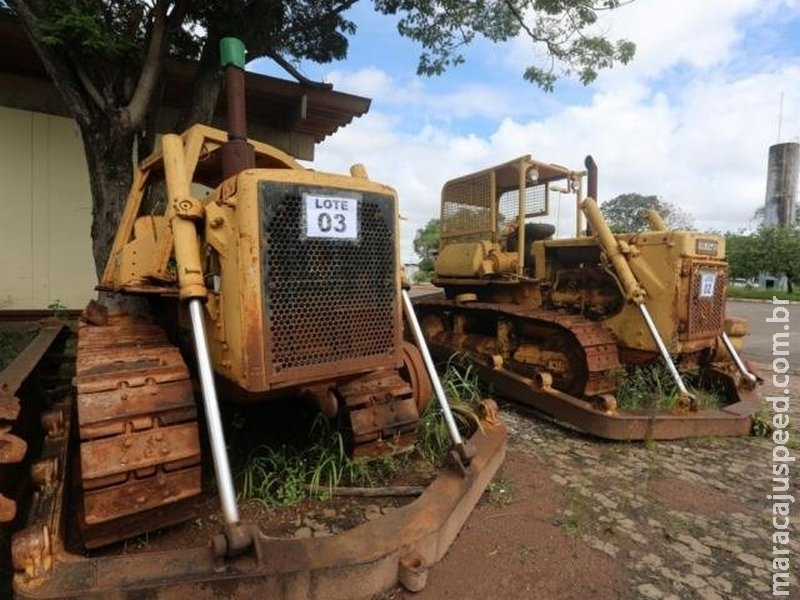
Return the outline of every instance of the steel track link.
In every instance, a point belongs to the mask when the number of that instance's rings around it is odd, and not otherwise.
[[[360,377],[340,387],[339,392],[346,406],[352,432],[352,453],[354,457],[379,457],[389,454],[407,451],[413,448],[419,423],[419,415],[417,399],[411,385],[396,372],[387,370],[373,373]]]
[[[580,365],[570,367],[571,377],[556,378],[555,387],[574,396],[589,398],[603,394],[612,393],[616,387],[612,376],[615,370],[621,368],[616,341],[613,335],[599,323],[578,315],[562,314],[551,311],[527,308],[520,306],[481,302],[460,303],[443,298],[415,299],[415,307],[422,312],[440,316],[444,310],[463,315],[474,314],[493,315],[495,323],[504,317],[512,322],[521,346],[532,336],[543,341],[546,348],[569,359],[580,360]],[[531,377],[540,366],[511,359],[511,363],[522,372],[530,371]],[[483,357],[491,362],[491,356]]]
[[[196,407],[189,372],[177,348],[169,343],[163,330],[151,323],[125,315],[114,315],[103,325],[79,324],[75,382],[78,432],[80,447],[77,469],[80,474],[81,500],[78,505],[85,546],[93,548],[191,518],[190,501],[201,492],[201,456]]]

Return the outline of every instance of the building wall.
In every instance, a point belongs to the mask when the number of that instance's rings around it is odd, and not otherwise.
[[[80,135],[70,119],[0,106],[0,181],[3,187],[0,208],[0,309],[45,309],[56,303],[74,309],[83,308],[90,298],[95,296],[96,275],[91,250],[91,199],[88,175]]]

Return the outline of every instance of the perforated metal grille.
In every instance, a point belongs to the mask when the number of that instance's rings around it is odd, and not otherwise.
[[[486,237],[478,234],[491,232],[491,211],[492,193],[490,176],[487,172],[485,175],[466,180],[449,182],[443,190],[440,232],[442,238],[456,237],[465,241],[473,238],[482,240]]]
[[[693,264],[689,297],[689,320],[685,339],[694,339],[706,337],[715,337],[723,330],[725,309],[725,291],[727,284],[727,270],[719,265],[706,265],[697,263]],[[715,280],[713,290],[710,296],[703,296],[702,281],[704,273],[715,273]]]
[[[260,186],[264,284],[268,340],[275,372],[296,367],[316,366],[348,360],[390,355],[394,351],[395,313],[399,308],[395,278],[396,265],[392,197],[364,193],[359,204],[359,235],[357,240],[305,239],[304,233],[304,214],[301,195],[312,190],[297,186],[262,182]],[[313,189],[314,193],[331,193],[332,190]]]

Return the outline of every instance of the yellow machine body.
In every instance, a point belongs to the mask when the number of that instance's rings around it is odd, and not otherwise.
[[[669,361],[679,388],[684,387],[679,372],[699,369],[725,386],[729,404],[741,405],[742,394],[750,393],[756,378],[732,357],[722,341],[739,350],[747,325],[724,315],[728,274],[723,238],[701,232],[668,230],[658,215],[649,215],[650,231],[613,235],[593,197],[584,196],[584,172],[537,160],[528,155],[446,182],[442,189],[439,250],[433,283],[444,291],[444,297],[428,296],[415,302],[432,349],[443,358],[460,352],[493,384],[513,397],[604,437],[628,439],[719,434],[743,435],[749,430],[749,416],[757,405],[749,403],[722,418],[723,425],[709,425],[710,420],[696,419],[690,424],[665,418],[655,422],[657,433],[644,417],[627,420],[617,411],[615,395],[621,374],[637,366]],[[550,207],[574,202],[576,219],[573,237],[555,237],[557,221]],[[684,389],[676,402],[674,410],[696,409],[695,399]],[[596,189],[596,171],[589,170],[589,189]]]
[[[181,295],[180,270],[198,270],[202,275],[210,349],[215,372],[250,393],[267,392],[282,388],[311,385],[376,368],[395,368],[402,365],[402,322],[397,242],[397,198],[393,189],[360,176],[329,174],[304,168],[291,157],[273,147],[254,142],[257,165],[221,182],[204,176],[217,171],[208,164],[225,140],[224,132],[197,125],[182,136],[184,158],[182,166],[200,198],[184,199],[197,213],[178,220],[193,225],[185,234],[200,239],[202,265],[193,265],[177,256],[173,248],[174,224],[181,207],[169,207],[162,215],[142,214],[143,203],[155,201],[144,193],[159,189],[155,181],[163,177],[163,162],[172,158],[159,152],[141,165],[100,288],[142,294]],[[320,230],[320,218],[332,237]]]

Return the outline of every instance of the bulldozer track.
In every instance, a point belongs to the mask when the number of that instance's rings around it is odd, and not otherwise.
[[[21,334],[30,338],[29,342],[0,373],[0,523],[10,523],[16,518],[19,501],[25,499],[30,492],[30,480],[24,473],[30,466],[31,458],[37,455],[41,447],[42,425],[41,420],[46,418],[46,411],[67,392],[72,374],[70,370],[74,355],[74,334],[67,329],[61,320],[50,318],[28,321],[22,313],[10,320],[4,319],[0,329],[7,334]]]
[[[4,313],[0,325],[5,357],[8,361],[4,369],[0,370],[0,534],[5,538],[22,527],[29,515],[47,515],[48,507],[44,496],[52,497],[60,474],[63,455],[52,444],[56,438],[67,440],[66,425],[68,421],[76,342],[75,332],[62,321],[39,313],[16,311],[9,316]],[[12,597],[10,575],[13,571],[7,543],[0,557],[0,597]],[[47,529],[39,527],[39,534],[28,538],[32,543],[26,548],[32,556],[42,556]]]
[[[520,306],[478,302],[460,303],[443,298],[420,298],[413,303],[423,319],[426,314],[436,315],[448,310],[455,314],[472,314],[485,316],[486,322],[497,321],[504,318],[512,323],[520,340],[540,339],[544,349],[563,356],[583,366],[567,376],[555,376],[554,387],[575,396],[589,398],[613,392],[615,385],[612,379],[613,372],[621,367],[616,341],[613,335],[599,323],[578,315],[564,314],[538,309],[531,309]],[[542,366],[515,359],[513,349],[508,361],[513,370],[531,377],[546,369]],[[491,361],[491,356],[483,356],[487,360]],[[450,353],[456,349],[449,347]]]
[[[621,365],[615,338],[601,324],[578,316],[521,307],[477,302],[459,303],[442,298],[422,298],[414,300],[422,322],[428,317],[430,349],[443,358],[462,350],[483,380],[492,383],[498,392],[517,402],[521,402],[592,435],[612,440],[678,439],[709,436],[743,436],[749,434],[752,415],[758,410],[759,400],[752,386],[739,386],[736,376],[720,366],[711,365],[709,375],[721,389],[725,389],[730,403],[720,408],[684,413],[676,411],[647,409],[618,411],[613,393]],[[477,334],[461,321],[461,331],[452,332],[459,320],[455,316],[473,310],[472,328],[481,329]],[[504,318],[514,325],[504,331],[500,323]],[[562,368],[558,361],[580,366],[576,368]]]
[[[170,395],[157,408],[147,389],[184,385],[184,367],[176,366],[174,350],[156,329],[143,328],[147,338],[125,329],[143,324],[127,318],[102,326],[65,327],[61,322],[29,324],[39,335],[32,344],[37,351],[25,350],[11,369],[0,372],[2,396],[17,395],[22,410],[17,421],[2,421],[28,445],[25,459],[17,465],[0,465],[0,484],[25,480],[28,491],[24,498],[8,493],[20,506],[15,522],[4,524],[13,533],[10,556],[4,556],[0,569],[0,598],[137,598],[216,597],[230,580],[241,597],[295,598],[293,591],[299,572],[320,581],[308,598],[324,598],[341,595],[341,581],[358,581],[359,597],[375,596],[398,577],[398,555],[420,557],[426,565],[440,560],[505,456],[506,431],[501,422],[486,422],[474,440],[477,450],[470,477],[444,468],[422,496],[411,505],[337,536],[299,540],[258,537],[255,558],[249,554],[230,558],[231,566],[223,571],[206,544],[155,553],[88,552],[68,541],[78,509],[74,459],[78,416],[76,390],[83,389],[83,412],[88,430],[102,436],[93,439],[124,448],[125,436],[162,430],[188,408]],[[366,415],[384,413],[389,424],[367,434],[368,427],[360,428],[366,447],[401,442],[415,427],[430,386],[422,377],[420,359],[412,353],[401,371],[389,370],[351,381],[343,397],[349,407]],[[28,410],[36,431],[26,434],[19,429]],[[127,425],[121,427],[112,413],[125,405]],[[137,463],[133,477],[149,469]],[[125,392],[129,401],[139,397],[138,406],[126,405]],[[93,338],[111,333],[107,344]],[[414,396],[421,389],[423,398]]]
[[[190,375],[177,347],[168,342],[165,332],[157,325],[126,315],[112,315],[104,325],[79,324],[75,379],[78,435],[80,442],[78,471],[82,490],[81,519],[85,546],[92,548],[191,518],[187,501],[201,493],[201,453],[197,421],[197,411]]]
[[[340,387],[339,391],[346,405],[353,439],[352,453],[354,457],[375,457],[413,449],[419,422],[419,416],[416,399],[411,386],[394,371],[379,371],[358,378]]]

